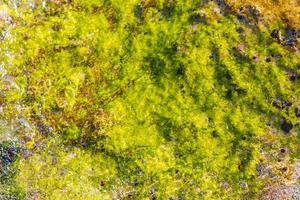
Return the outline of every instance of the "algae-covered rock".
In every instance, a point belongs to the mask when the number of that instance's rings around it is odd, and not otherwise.
[[[256,199],[273,192],[274,188],[284,188],[297,185],[295,161],[300,156],[299,141],[299,98],[300,94],[299,69],[300,56],[296,49],[288,48],[297,44],[295,26],[280,19],[286,11],[273,12],[279,14],[267,21],[265,12],[269,6],[259,1],[240,5],[240,1],[128,0],[61,0],[33,1],[6,1],[0,2],[0,97],[0,141],[14,140],[20,152],[14,151],[9,144],[0,154],[1,163],[10,175],[6,175],[4,171],[0,173],[9,183],[9,190],[4,193],[20,199],[203,199]]]

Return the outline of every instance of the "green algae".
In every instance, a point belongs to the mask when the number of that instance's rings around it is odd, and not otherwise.
[[[17,24],[10,28],[12,38],[0,44],[1,49],[7,49],[12,56],[7,56],[7,51],[1,51],[0,56],[11,79],[19,87],[11,87],[11,82],[0,83],[5,92],[1,93],[2,118],[6,120],[26,118],[33,128],[25,132],[23,127],[15,131],[21,142],[33,155],[22,157],[15,164],[18,171],[15,186],[21,188],[26,196],[44,199],[256,199],[264,186],[273,181],[259,175],[257,165],[267,163],[271,164],[279,161],[271,156],[282,147],[287,147],[290,153],[283,165],[292,165],[293,159],[299,157],[298,116],[294,111],[299,105],[299,80],[292,82],[286,72],[299,70],[299,55],[288,51],[270,37],[270,30],[266,28],[259,30],[241,23],[235,16],[219,14],[217,4],[198,1],[128,1],[76,0],[69,3],[59,1],[47,2],[45,8],[38,0],[34,9],[22,2],[17,10],[11,10],[10,14]],[[277,101],[292,103],[289,108],[279,109],[273,104]],[[286,134],[280,129],[284,121],[294,127]],[[22,104],[22,111],[17,111],[17,104]]]

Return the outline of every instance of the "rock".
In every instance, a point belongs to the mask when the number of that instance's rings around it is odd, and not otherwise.
[[[292,172],[291,180],[295,183],[297,183],[300,179],[300,160],[298,159],[297,159],[294,164]]]
[[[264,200],[279,200],[290,199],[291,195],[291,190],[292,192],[291,188],[287,187],[279,187],[277,188],[272,188],[267,192],[265,193],[261,199]]]
[[[293,128],[293,124],[290,122],[286,120],[282,120],[281,124],[281,128],[286,134],[290,133],[290,132]]]
[[[278,43],[281,43],[282,41],[282,37],[281,33],[279,29],[274,29],[271,33],[271,37],[277,40]]]
[[[293,187],[292,192],[292,200],[300,200],[300,185],[297,185]]]
[[[279,99],[277,99],[273,101],[272,104],[273,106],[279,109],[289,109],[292,105],[292,103],[290,102]]]
[[[292,47],[296,47],[298,35],[297,32],[298,31],[294,28],[287,27],[286,29],[286,33],[284,39],[283,37],[284,45]]]
[[[270,188],[267,192],[263,194],[261,199],[264,200],[300,200],[300,185],[292,185],[288,186],[281,186],[274,188]]]
[[[285,46],[290,46],[288,47],[296,48],[297,43],[297,39],[300,37],[299,30],[296,29],[292,27],[288,27],[285,29],[285,33],[284,38],[282,35],[280,30],[278,29],[274,29],[271,33],[271,37],[277,40],[277,42]]]

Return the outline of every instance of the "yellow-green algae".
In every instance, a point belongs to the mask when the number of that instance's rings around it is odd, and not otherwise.
[[[259,164],[278,163],[280,147],[289,148],[289,154],[281,164],[289,167],[299,155],[298,122],[296,108],[300,106],[299,97],[300,84],[298,80],[292,82],[286,72],[299,73],[299,54],[287,51],[270,36],[271,30],[262,27],[258,30],[239,21],[235,16],[223,14],[217,4],[199,1],[169,0],[122,1],[118,0],[84,0],[58,1],[34,1],[34,6],[28,6],[27,1],[21,1],[16,9],[10,9],[8,0],[5,7],[15,24],[9,27],[11,38],[0,43],[0,57],[9,77],[18,87],[12,87],[6,82],[1,83],[1,103],[3,110],[1,117],[5,120],[15,122],[11,119],[26,119],[32,128],[17,128],[16,134],[27,156],[22,154],[14,164],[17,171],[11,186],[14,198],[63,199],[256,199],[267,184],[278,184],[267,177],[261,177],[256,169]],[[273,106],[276,101],[292,103],[289,108],[279,109]],[[283,122],[294,125],[288,134],[279,129]],[[273,176],[284,176],[289,180],[289,174],[283,175],[273,168]],[[274,27],[282,27],[280,23],[274,22]]]

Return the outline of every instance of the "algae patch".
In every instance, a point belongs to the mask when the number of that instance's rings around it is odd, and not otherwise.
[[[1,119],[11,123],[21,149],[19,157],[14,163],[15,175],[11,178],[13,187],[22,197],[36,199],[252,199],[259,198],[263,189],[273,185],[284,185],[292,179],[293,161],[300,156],[299,141],[299,53],[286,50],[272,35],[273,27],[254,27],[233,14],[225,13],[215,2],[197,1],[130,1],[75,0],[69,1],[37,1],[32,5],[22,1],[14,8],[7,2],[7,14],[14,23],[6,26],[12,37],[0,43],[0,57],[6,74],[0,84]],[[274,22],[275,26],[281,23]]]

